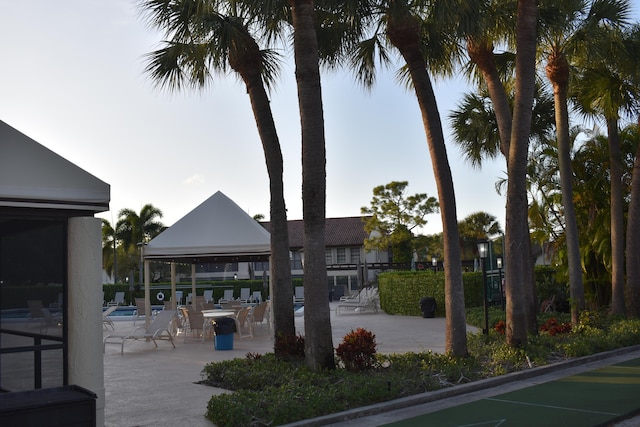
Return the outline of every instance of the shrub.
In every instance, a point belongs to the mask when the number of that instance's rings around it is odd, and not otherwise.
[[[553,336],[557,334],[562,334],[571,332],[571,323],[560,323],[554,318],[549,318],[544,324],[539,327],[539,332],[545,332]]]
[[[376,360],[376,348],[375,335],[369,331],[359,327],[356,331],[352,331],[343,338],[343,342],[336,348],[336,353],[347,370],[353,372],[357,372],[369,369],[373,366]]]
[[[305,341],[303,335],[285,335],[279,334],[275,337],[274,348],[274,352],[276,356],[284,360],[299,360],[305,358]]]

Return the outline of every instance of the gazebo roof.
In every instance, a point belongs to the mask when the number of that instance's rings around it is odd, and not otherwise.
[[[38,208],[97,213],[109,210],[110,192],[109,185],[18,131],[4,122],[0,121],[0,190],[0,207],[23,208]]]
[[[217,262],[252,261],[268,260],[270,253],[270,233],[224,194],[218,191],[213,195],[182,218],[150,241],[146,246],[144,252],[144,259],[162,259],[188,263],[205,262]]]

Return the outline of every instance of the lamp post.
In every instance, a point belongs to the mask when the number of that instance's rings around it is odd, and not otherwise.
[[[484,319],[484,323],[483,334],[488,334],[488,303],[487,298],[486,275],[486,269],[485,260],[488,254],[489,245],[487,241],[479,241],[477,244],[478,249],[478,253],[481,260],[481,264],[483,280],[483,297]]]
[[[500,295],[501,307],[504,312],[505,308],[505,305],[503,289],[502,274],[503,260],[501,256],[497,256],[496,259],[496,264],[498,269],[499,275],[499,285]]]
[[[432,264],[434,272],[435,274],[437,271],[437,265],[438,261],[436,257],[434,257],[436,256],[432,257]]]

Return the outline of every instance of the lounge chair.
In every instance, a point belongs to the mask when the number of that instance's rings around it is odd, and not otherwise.
[[[232,289],[225,289],[224,292],[223,297],[219,299],[219,303],[227,303],[232,300],[234,299],[233,293],[234,295],[234,290]]]
[[[205,303],[208,303],[212,301],[213,299],[213,290],[211,289],[209,290],[204,290],[204,292],[203,294]]]
[[[181,305],[182,304],[183,292],[184,291],[176,291],[176,303],[177,305]]]
[[[260,303],[262,302],[262,295],[261,291],[254,291],[252,294],[252,296],[253,302]]]
[[[241,288],[240,296],[239,300],[243,303],[247,303],[249,300],[251,293],[251,292],[250,288]]]
[[[175,347],[173,337],[169,329],[176,315],[176,311],[172,310],[161,310],[158,314],[148,328],[142,327],[135,328],[132,333],[123,335],[115,334],[111,334],[104,338],[103,345],[103,354],[106,348],[106,344],[112,340],[116,341],[121,344],[121,354],[123,354],[124,343],[128,340],[152,340],[157,349],[157,340],[169,340],[174,349]]]
[[[113,322],[110,317],[110,316],[113,312],[117,310],[118,306],[114,305],[109,307],[104,311],[103,312],[103,317],[102,322],[105,329],[109,327],[113,330],[115,329],[114,323]]]
[[[377,288],[364,288],[358,293],[357,298],[349,299],[339,302],[336,308],[336,315],[339,315],[341,312],[348,311],[356,313],[362,313],[367,311],[378,312],[378,299],[379,297]]]
[[[125,301],[125,292],[123,291],[118,291],[117,293],[116,291],[114,298],[108,305],[124,305]]]
[[[295,289],[294,299],[294,303],[304,303],[304,287],[302,286],[296,286]]]

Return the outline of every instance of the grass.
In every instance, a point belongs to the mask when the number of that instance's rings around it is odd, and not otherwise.
[[[233,391],[229,393],[211,397],[205,416],[219,427],[244,426],[279,425],[430,391],[543,365],[566,359],[633,345],[640,344],[640,319],[633,320],[610,318],[600,313],[585,313],[581,318],[580,324],[568,331],[563,327],[569,320],[564,313],[552,313],[539,317],[542,332],[530,337],[527,349],[514,349],[506,345],[504,337],[499,331],[504,312],[491,310],[490,335],[468,334],[469,357],[461,358],[428,352],[385,355],[377,354],[371,368],[355,373],[344,368],[344,363],[338,358],[340,368],[330,371],[310,371],[305,367],[302,359],[281,360],[271,353],[265,355],[247,354],[246,358],[210,363],[205,366],[201,383]],[[480,328],[484,321],[483,311],[471,309],[468,314],[469,323]]]

